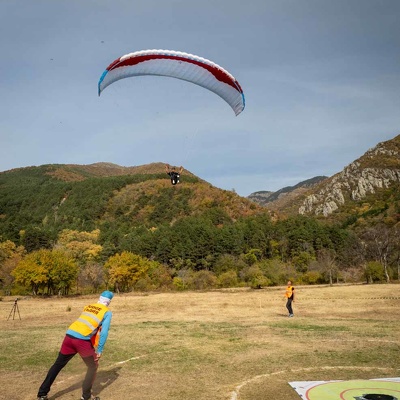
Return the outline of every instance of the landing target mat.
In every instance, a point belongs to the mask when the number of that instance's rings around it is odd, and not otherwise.
[[[400,378],[378,378],[380,379],[339,381],[312,381],[288,382],[300,396],[303,400],[391,400],[400,400]]]

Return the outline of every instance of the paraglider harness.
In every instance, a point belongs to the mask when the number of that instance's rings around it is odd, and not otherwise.
[[[169,177],[170,175],[172,185],[177,185],[175,184],[179,183],[180,174],[178,172],[174,171],[170,172],[168,172]]]
[[[183,168],[181,166],[179,172],[175,171],[174,167],[171,172],[170,170],[169,172],[169,166],[167,163],[166,168],[166,172],[170,177],[172,186],[173,185],[175,185],[179,183],[180,181],[180,174]]]

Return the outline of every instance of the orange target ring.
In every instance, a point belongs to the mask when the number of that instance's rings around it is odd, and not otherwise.
[[[311,387],[305,392],[305,400],[349,400],[362,399],[363,396],[370,394],[379,394],[393,397],[395,399],[400,399],[400,382],[385,380],[353,380],[349,381],[339,381],[319,383]]]

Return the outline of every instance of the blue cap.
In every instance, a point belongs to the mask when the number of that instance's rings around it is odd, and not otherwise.
[[[114,294],[110,291],[105,291],[103,292],[102,292],[100,296],[103,297],[107,298],[111,300],[113,298]]]

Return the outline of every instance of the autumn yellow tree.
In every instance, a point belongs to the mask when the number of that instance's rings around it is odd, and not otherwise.
[[[97,261],[100,256],[102,250],[102,246],[98,244],[100,232],[99,228],[90,232],[73,230],[65,229],[59,234],[56,248],[64,249],[73,256],[74,259],[82,266],[89,262]]]
[[[61,295],[68,294],[72,285],[76,280],[78,273],[78,267],[72,258],[66,252],[59,250],[54,250],[42,249],[30,253],[23,258],[12,272],[16,282],[31,288],[33,295],[38,294],[39,290],[43,290],[47,289],[47,294],[53,294],[57,293]]]
[[[87,288],[97,291],[99,287],[103,284],[103,266],[100,262],[100,258],[103,248],[98,243],[100,232],[99,228],[90,232],[65,229],[59,234],[57,243],[55,248],[64,250],[65,251],[72,256],[79,266],[79,274],[77,282],[77,286],[81,289]]]
[[[0,287],[4,290],[5,294],[10,295],[13,282],[13,277],[11,274],[12,270],[14,269],[21,259],[25,251],[24,246],[18,246],[13,242],[9,240],[0,243]]]
[[[132,253],[130,252],[122,252],[122,253],[111,256],[107,261],[104,266],[109,280],[108,283],[113,286],[115,291],[120,292],[120,291],[124,292],[132,290],[135,284],[139,279],[144,277],[149,270],[154,268],[154,263],[158,264],[157,262],[148,260],[148,259]]]

